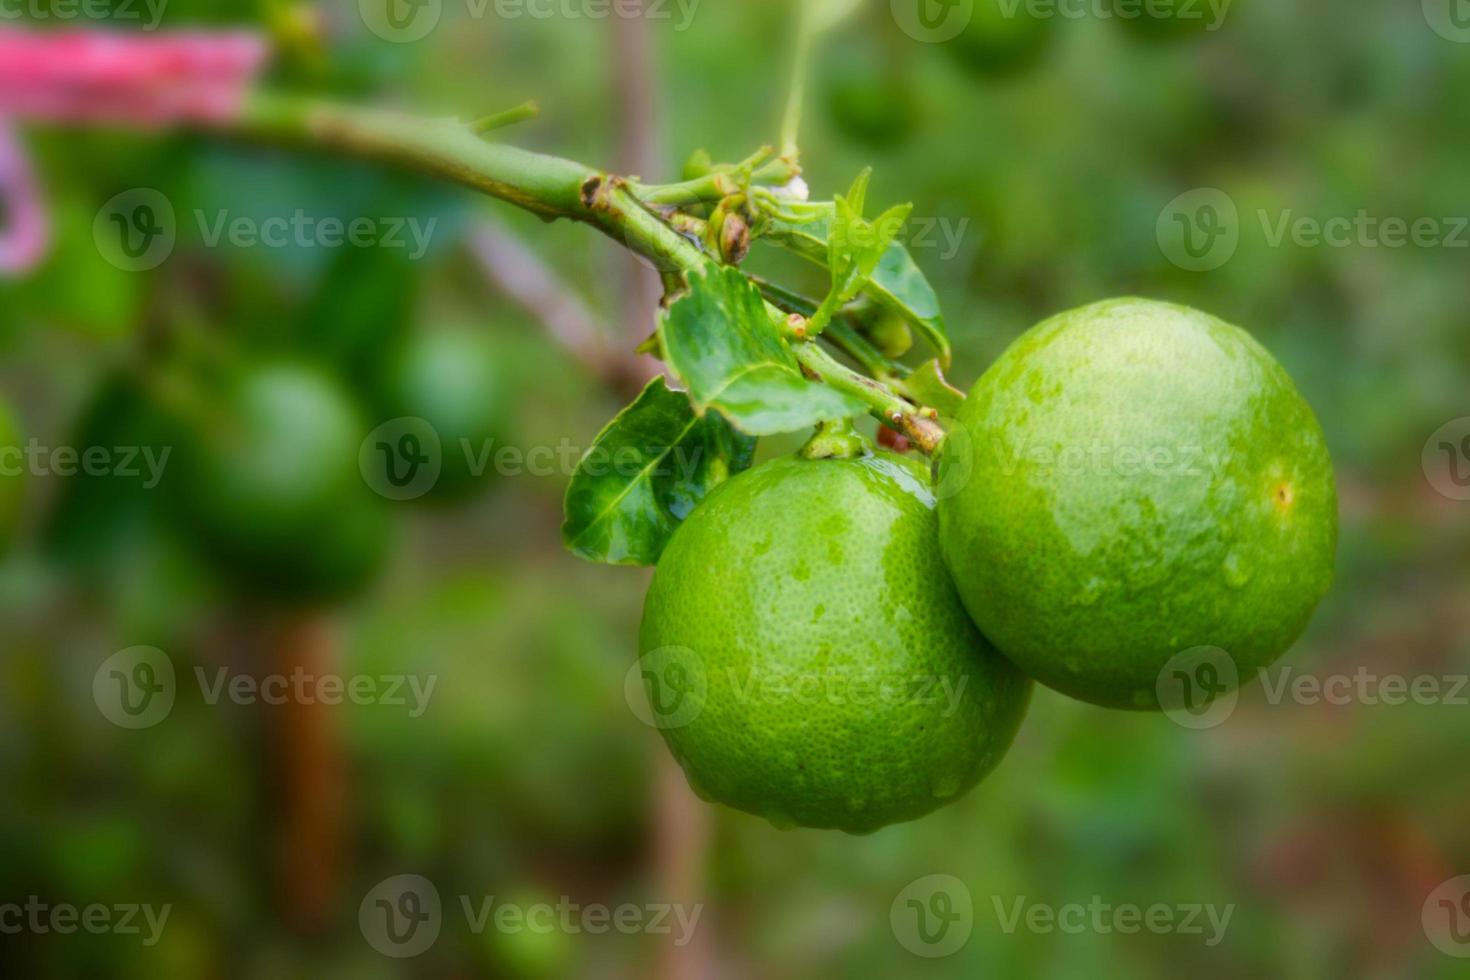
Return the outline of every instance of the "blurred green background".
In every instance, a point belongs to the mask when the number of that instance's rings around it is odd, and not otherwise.
[[[1275,697],[1252,686],[1223,725],[1195,732],[1161,716],[1108,713],[1041,690],[1010,758],[968,798],[921,821],[861,838],[792,830],[696,802],[625,696],[646,572],[587,566],[560,549],[565,464],[450,478],[426,504],[328,485],[321,456],[395,416],[441,412],[441,429],[514,449],[586,447],[629,390],[569,355],[472,250],[486,227],[526,248],[617,352],[648,334],[646,270],[587,229],[543,223],[496,201],[368,166],[188,136],[28,128],[57,240],[42,268],[0,286],[0,386],[20,437],[50,447],[171,447],[165,478],[26,473],[19,522],[0,572],[0,902],[170,906],[158,943],[122,933],[0,932],[2,972],[17,977],[910,976],[1452,978],[1467,967],[1435,948],[1420,917],[1426,896],[1470,868],[1470,692],[1420,705]],[[1470,412],[1470,234],[1454,220],[1470,215],[1470,45],[1447,38],[1415,3],[1236,0],[1215,30],[1143,30],[1094,13],[1021,25],[979,1],[975,34],[933,44],[906,34],[887,0],[872,0],[818,51],[807,110],[802,159],[815,197],[829,197],[871,163],[874,202],[914,201],[911,248],[941,295],[956,348],[953,380],[966,388],[1015,336],[1046,315],[1112,295],[1140,294],[1194,305],[1248,328],[1284,362],[1323,422],[1339,471],[1343,517],[1337,586],[1286,663],[1292,675],[1461,678],[1470,671],[1470,504],[1437,490],[1420,459],[1432,432]],[[589,16],[581,3],[541,18],[444,0],[438,26],[411,44],[376,37],[347,0],[291,10],[233,0],[171,0],[162,25],[316,25],[319,43],[287,42],[270,78],[277,87],[473,118],[536,97],[545,111],[506,140],[668,181],[697,146],[732,161],[775,139],[789,71],[790,0],[662,4],[635,21]],[[321,675],[435,680],[425,711],[392,705],[212,702],[196,677],[283,675],[301,664]],[[474,930],[460,898],[474,903],[699,906],[692,942],[648,930]],[[426,249],[212,243],[193,215],[265,218],[434,222]],[[1025,903],[1234,907],[1226,934],[1004,929],[1002,915]],[[109,199],[138,187],[158,191],[179,215],[175,250],[150,271],[124,271],[99,251],[93,224]],[[358,909],[381,881],[422,874],[443,899],[442,931],[430,950],[401,961],[375,951]],[[951,956],[923,957],[889,914],[912,881],[953,874],[973,900],[973,931]],[[108,720],[104,660],[141,645],[165,651],[178,691],[168,716],[134,730]],[[1199,188],[1220,189],[1237,210],[1235,251],[1205,272],[1171,262],[1170,203]],[[1278,224],[1356,216],[1436,220],[1439,241],[1394,247],[1371,235],[1332,245],[1276,238]]]

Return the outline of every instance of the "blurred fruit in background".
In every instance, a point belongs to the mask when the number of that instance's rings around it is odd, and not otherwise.
[[[442,467],[432,493],[440,499],[461,499],[487,487],[494,476],[494,451],[504,446],[514,429],[513,364],[508,361],[505,346],[496,344],[494,324],[477,325],[438,325],[410,332],[386,357],[379,412],[384,420],[403,417],[426,420],[440,439]]]
[[[1018,76],[1038,66],[1052,43],[1060,18],[1054,9],[1038,10],[1035,5],[1019,0],[974,0],[972,16],[964,30],[941,46],[962,66],[977,77],[988,79],[1002,79]]]
[[[172,484],[183,529],[226,576],[251,593],[296,603],[310,604],[346,596],[369,582],[380,569],[387,552],[390,528],[383,501],[375,497],[361,476],[358,453],[369,429],[347,392],[327,374],[300,362],[247,362],[226,367],[220,386],[206,402],[196,396],[178,419],[177,482]]]
[[[920,100],[912,79],[902,64],[872,41],[853,38],[824,56],[825,69],[821,77],[821,92],[831,119],[843,135],[859,144],[879,149],[888,149],[907,141],[918,127]]]

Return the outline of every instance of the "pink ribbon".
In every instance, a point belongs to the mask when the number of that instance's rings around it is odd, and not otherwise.
[[[185,32],[139,35],[94,30],[39,32],[0,26],[0,198],[5,201],[9,224],[0,230],[0,274],[16,274],[33,268],[44,255],[49,237],[47,217],[32,170],[7,120],[18,119],[56,123],[113,124],[150,130],[180,124],[224,124],[236,117],[270,54],[265,38],[250,32]]]
[[[92,30],[42,33],[0,28],[0,115],[56,122],[107,122],[149,128],[181,123],[226,123],[238,112],[269,54],[269,46],[261,36],[245,32],[223,33],[181,32],[170,34],[133,35]]]
[[[12,127],[0,118],[0,198],[4,199],[7,222],[0,230],[0,275],[14,276],[28,272],[41,262],[49,245],[50,234],[48,218],[28,159]]]

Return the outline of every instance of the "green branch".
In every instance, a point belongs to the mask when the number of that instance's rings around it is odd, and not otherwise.
[[[629,181],[572,161],[485,140],[470,126],[456,120],[422,118],[398,113],[287,97],[258,95],[247,106],[232,131],[250,139],[329,152],[403,167],[469,187],[513,204],[549,220],[566,219],[588,224],[631,250],[650,259],[665,275],[706,269],[715,260],[660,216]],[[862,400],[881,421],[906,433],[921,450],[933,453],[944,434],[929,411],[907,401],[891,389],[844,366],[811,341],[792,342],[798,361],[814,377]],[[751,172],[760,179],[781,179],[795,165],[779,158]],[[780,319],[784,312],[768,303],[773,318]],[[706,186],[696,180],[695,191]]]
[[[679,234],[643,205],[623,180],[579,163],[488,141],[457,120],[425,118],[379,110],[260,94],[249,102],[234,128],[239,135],[267,142],[304,147],[401,166],[469,187],[513,204],[549,220],[566,219],[587,223],[663,268],[693,269],[708,260],[696,245]]]

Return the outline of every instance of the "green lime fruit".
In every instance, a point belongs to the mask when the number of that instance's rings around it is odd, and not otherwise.
[[[910,138],[917,127],[919,112],[918,98],[905,77],[884,65],[874,57],[851,54],[839,59],[824,78],[823,93],[829,114],[840,132],[855,142],[878,149],[896,146]]]
[[[5,549],[14,537],[19,521],[23,493],[25,466],[21,434],[12,414],[5,402],[0,402],[0,550]]]
[[[1027,3],[1013,3],[1006,0],[975,0],[972,15],[964,30],[944,44],[944,48],[964,67],[977,76],[993,79],[1009,78],[1023,74],[1041,61],[1053,38],[1055,16],[1045,16],[1033,11]]]
[[[1337,531],[1336,484],[1322,429],[1283,368],[1258,342],[1234,326],[1186,307],[1139,299],[1115,299],[1057,315],[1020,337],[973,387],[940,454],[937,489],[943,554],[966,606],[985,636],[1032,678],[1075,698],[1112,708],[1159,708],[1161,675],[1172,659],[1206,647],[1228,653],[1241,682],[1280,656],[1298,637],[1332,582]]]
[[[1196,37],[1220,29],[1227,11],[1217,11],[1212,5],[1201,0],[1149,0],[1140,6],[1121,4],[1116,12],[1115,19],[1137,37],[1150,41],[1172,41]]]
[[[331,378],[306,365],[283,362],[242,367],[228,381],[207,415],[186,420],[178,451],[180,511],[191,535],[231,578],[251,592],[305,604],[344,597],[365,585],[379,568],[388,548],[388,520],[381,500],[373,496],[359,471],[359,449],[367,429],[350,398]]]
[[[494,470],[487,465],[509,426],[506,420],[511,401],[508,373],[500,351],[487,330],[462,327],[439,327],[413,333],[389,361],[383,403],[388,418],[422,418],[432,426],[440,439],[442,467],[432,493],[439,499],[458,499],[473,493]]]
[[[934,501],[925,468],[899,456],[883,453],[852,459],[778,458],[721,484],[677,530],[660,560],[645,603],[639,659],[653,719],[698,795],[763,817],[778,827],[836,828],[859,834],[921,816],[963,795],[998,763],[1015,736],[1029,699],[1030,683],[991,648],[967,617],[939,555]]]

